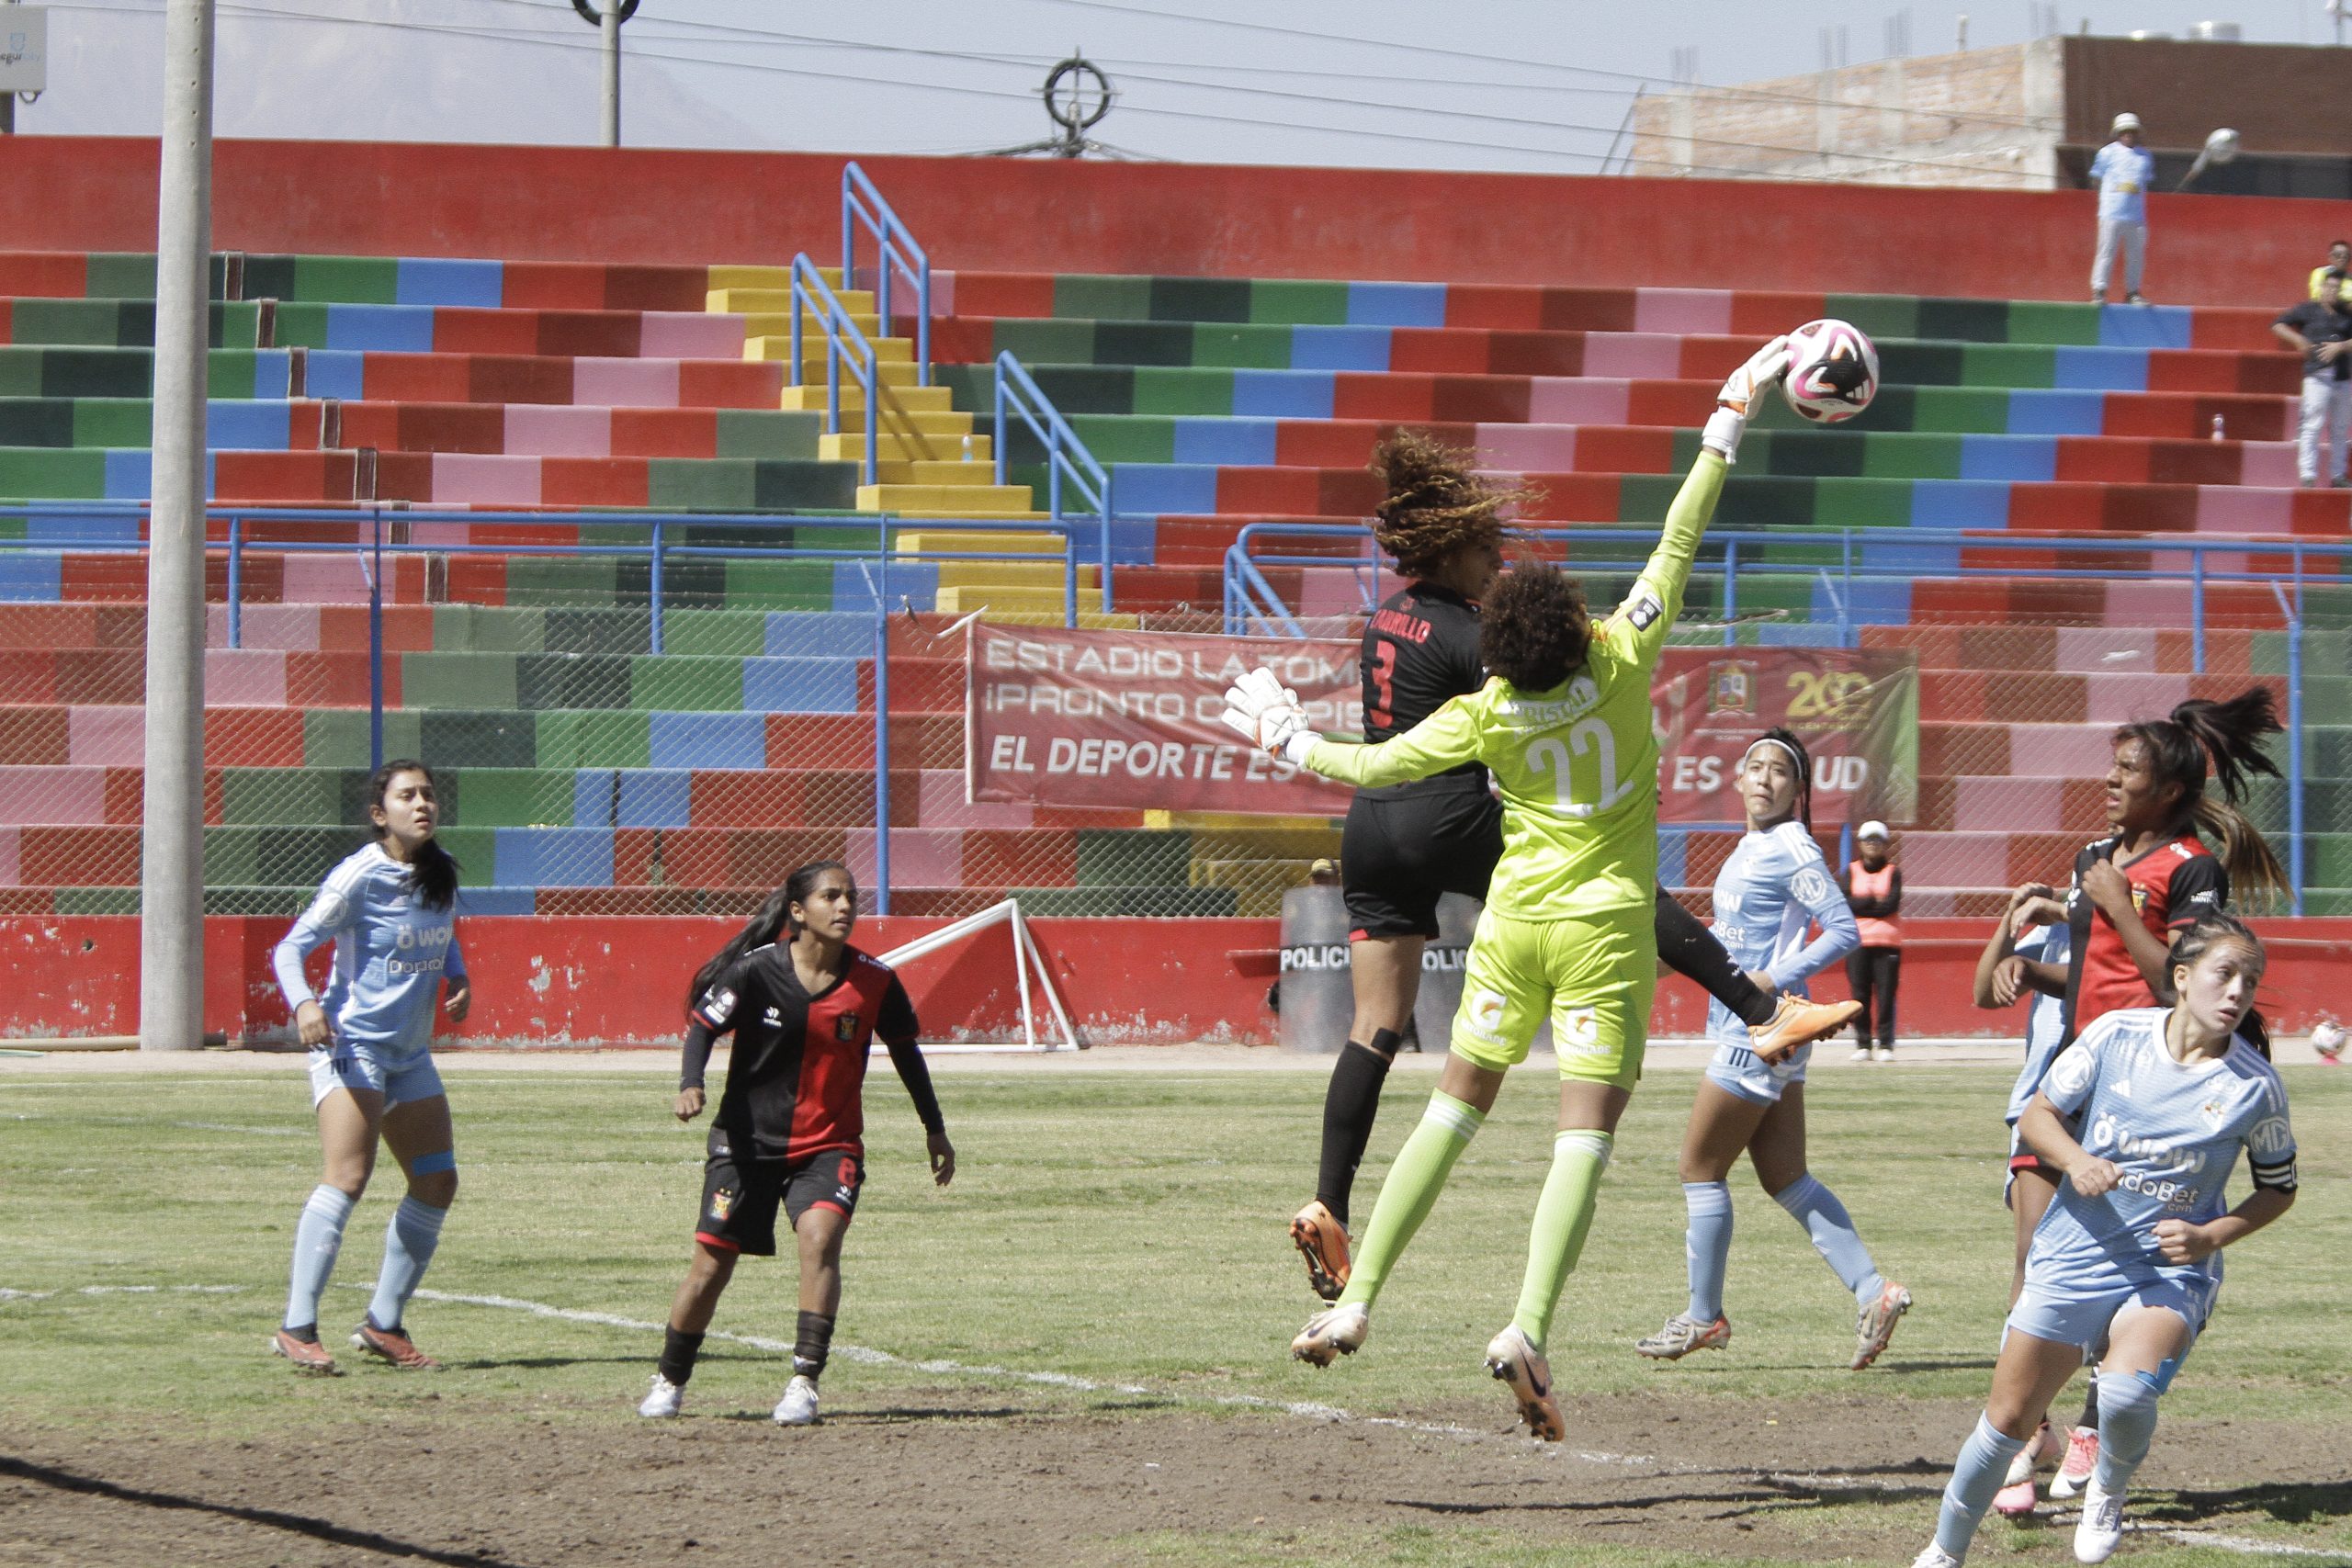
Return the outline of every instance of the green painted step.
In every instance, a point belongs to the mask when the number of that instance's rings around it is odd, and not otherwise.
[[[147,399],[153,396],[153,350],[148,348],[54,347],[0,345],[0,398],[104,398]],[[213,348],[208,355],[208,396],[221,399],[283,399],[288,395],[290,357],[285,351]]]
[[[153,299],[24,299],[8,301],[9,341],[17,345],[153,346],[155,313]],[[209,306],[209,344],[215,347],[254,347],[258,345],[259,306],[255,303],[214,301]]]

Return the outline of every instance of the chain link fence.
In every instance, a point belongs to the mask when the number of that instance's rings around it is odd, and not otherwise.
[[[470,913],[742,915],[808,859],[839,858],[897,914],[964,915],[1010,895],[1037,916],[1266,916],[1339,844],[1339,819],[1171,813],[1141,797],[1118,809],[978,803],[966,798],[964,610],[937,610],[943,569],[914,555],[878,558],[870,522],[668,522],[657,581],[650,522],[598,525],[589,549],[574,519],[495,520],[387,513],[380,566],[370,521],[241,517],[233,569],[222,522],[209,567],[204,872],[209,913],[293,915],[335,863],[366,840],[366,781],[376,758],[418,756],[435,769]],[[2272,749],[2287,778],[2257,782],[2249,814],[2301,877],[2309,913],[2352,913],[2352,591],[2307,579],[2300,601],[2252,581],[2206,585],[2200,614],[2185,578],[2132,583],[2136,613],[2075,580],[1918,577],[1900,622],[1878,603],[1893,572],[1846,573],[1822,562],[1732,563],[1712,540],[1673,640],[1696,645],[1830,640],[1916,652],[1922,682],[1919,816],[1899,829],[1912,910],[1984,916],[2020,880],[2059,880],[2103,821],[2102,785],[2115,725],[2265,682],[2296,727]],[[0,605],[0,906],[20,913],[136,912],[139,899],[146,566],[133,520],[88,523],[83,536],[0,556],[10,602]],[[1396,579],[1330,555],[1262,569],[1282,615],[1196,604],[1123,609],[1109,624],[1152,631],[1351,639]],[[1634,544],[1566,539],[1525,547],[1569,564],[1602,609],[1626,592],[1644,551]],[[1679,888],[1704,889],[1736,833],[1679,828]]]

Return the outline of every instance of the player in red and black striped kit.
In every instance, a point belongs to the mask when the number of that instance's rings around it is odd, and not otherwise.
[[[1501,807],[1488,789],[1485,766],[1473,762],[1421,781],[1356,792],[1342,830],[1341,877],[1350,929],[1353,1019],[1328,1089],[1316,1198],[1290,1222],[1291,1238],[1306,1261],[1311,1287],[1327,1301],[1339,1296],[1350,1271],[1347,1224],[1351,1187],[1376,1115],[1382,1087],[1414,1009],[1425,942],[1437,936],[1436,903],[1448,891],[1483,899],[1502,847]],[[1472,471],[1471,457],[1410,430],[1399,430],[1376,446],[1372,463],[1388,491],[1373,521],[1374,537],[1411,581],[1375,610],[1362,636],[1365,742],[1374,744],[1409,730],[1453,697],[1478,691],[1487,682],[1477,604],[1501,570],[1505,508],[1532,495],[1500,488]],[[1656,903],[1659,960],[1697,982],[1757,1031],[1759,1050],[1775,1055],[1833,1032],[1856,1010],[1851,1003],[1816,1003],[1764,990],[1736,966],[1705,926],[1660,888]]]
[[[716,1036],[733,1034],[730,1066],[709,1135],[704,1192],[692,1264],[673,1304],[662,1354],[639,1415],[675,1416],[706,1331],[740,1255],[774,1256],[778,1207],[796,1235],[799,1263],[798,1317],[790,1382],[774,1415],[779,1425],[812,1424],[840,1299],[840,1253],[864,1178],[862,1089],[871,1039],[882,1039],[926,1129],[933,1179],[943,1187],[952,1179],[956,1159],[917,1038],[914,1010],[891,968],[847,943],[856,919],[857,891],[847,869],[831,862],[804,865],[694,979],[675,1116],[689,1122],[705,1108],[704,1072]]]

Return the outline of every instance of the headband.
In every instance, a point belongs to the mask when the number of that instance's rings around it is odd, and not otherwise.
[[[1742,754],[1742,764],[1743,768],[1757,748],[1767,745],[1778,747],[1787,754],[1792,766],[1800,774],[1800,784],[1805,782],[1803,778],[1804,765],[1795,749],[1786,741],[1773,736],[1765,736],[1758,739]]]

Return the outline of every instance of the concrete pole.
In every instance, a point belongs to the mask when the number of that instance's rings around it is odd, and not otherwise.
[[[601,0],[600,27],[603,47],[603,77],[602,115],[603,144],[608,147],[620,146],[620,0]]]
[[[140,1040],[142,1050],[195,1049],[202,1041],[202,849],[205,608],[205,454],[214,0],[169,0],[166,22],[157,260],[152,518],[147,602]]]

